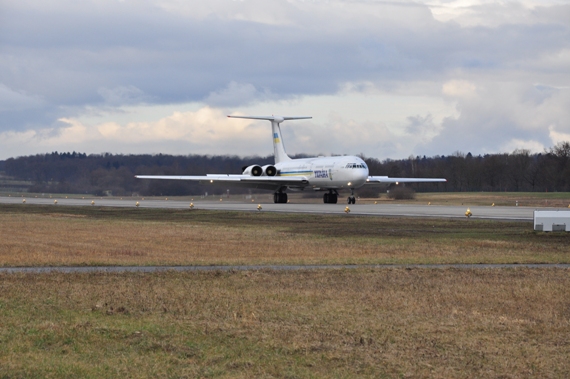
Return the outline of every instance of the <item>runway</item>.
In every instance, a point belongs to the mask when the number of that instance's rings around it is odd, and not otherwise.
[[[119,199],[113,198],[90,198],[86,199],[72,198],[35,198],[7,197],[0,197],[0,203],[11,204],[22,204],[22,206],[39,205],[51,205],[55,207],[74,206],[90,206],[135,208],[138,201],[139,208],[190,209],[190,201],[171,200],[163,199],[142,200],[138,198]],[[290,203],[285,204],[263,203],[250,203],[242,201],[210,201],[198,200],[193,202],[193,209],[212,210],[221,210],[259,212],[308,213],[319,214],[346,214],[347,204]],[[356,204],[348,206],[350,215],[413,217],[462,218],[466,218],[465,213],[468,207],[460,206],[401,204],[394,204],[381,203],[377,204]],[[564,208],[548,208],[489,206],[471,206],[472,219],[510,220],[533,222],[533,211],[538,210],[568,210]],[[257,209],[260,204],[262,209]]]

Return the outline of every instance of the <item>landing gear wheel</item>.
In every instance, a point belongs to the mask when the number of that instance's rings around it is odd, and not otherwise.
[[[349,196],[347,199],[348,204],[355,204],[355,202],[356,200],[354,196]]]
[[[274,203],[287,203],[288,199],[287,193],[279,192],[275,192],[274,195]]]
[[[323,197],[324,203],[335,204],[338,202],[338,195],[335,193],[325,193]]]

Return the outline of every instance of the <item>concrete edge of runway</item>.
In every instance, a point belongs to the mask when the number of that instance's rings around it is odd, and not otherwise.
[[[520,264],[393,264],[349,265],[234,265],[192,266],[46,266],[24,267],[0,267],[0,274],[6,274],[31,273],[35,274],[50,273],[149,273],[173,271],[178,272],[245,271],[291,271],[314,270],[370,269],[458,269],[462,270],[485,269],[516,269],[520,268],[541,269],[570,269],[570,263],[565,263],[525,264]]]

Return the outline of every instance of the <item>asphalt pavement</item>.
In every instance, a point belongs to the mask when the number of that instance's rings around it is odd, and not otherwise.
[[[465,213],[469,207],[472,219],[487,219],[502,220],[533,221],[533,211],[538,210],[557,210],[557,208],[541,208],[510,206],[470,206],[425,205],[409,204],[391,204],[383,202],[376,204],[360,204],[348,205],[341,203],[336,204],[304,203],[289,203],[285,204],[263,203],[240,201],[206,201],[202,200],[192,201],[170,200],[166,199],[116,198],[69,198],[61,197],[43,198],[13,197],[0,196],[0,203],[19,204],[23,206],[44,205],[51,205],[55,207],[76,206],[127,207],[153,208],[176,209],[228,210],[235,211],[304,213],[325,214],[343,214],[377,216],[427,217],[448,218],[466,218]],[[562,208],[558,210],[568,210]]]

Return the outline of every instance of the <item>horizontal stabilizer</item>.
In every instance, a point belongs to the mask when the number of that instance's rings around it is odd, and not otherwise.
[[[297,117],[297,116],[293,117],[285,116],[287,117],[279,116],[238,116],[228,115],[229,118],[237,118],[248,119],[261,120],[276,121],[277,123],[281,123],[282,121],[289,120],[307,119],[311,119],[312,117],[301,116]]]

